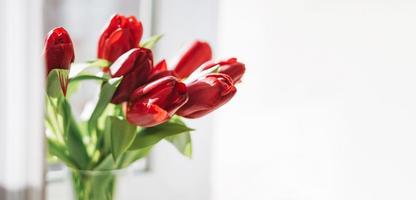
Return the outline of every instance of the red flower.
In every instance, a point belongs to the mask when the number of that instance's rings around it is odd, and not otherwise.
[[[214,74],[209,74],[187,85],[188,90],[189,98],[188,102],[178,110],[176,114],[188,118],[198,118],[203,116],[215,110],[229,101],[236,93],[236,89],[231,78],[227,74],[212,73]]]
[[[143,34],[143,28],[141,22],[139,21],[133,16],[126,17],[121,15],[115,14],[111,19],[109,23],[101,35],[99,40],[98,47],[98,58],[102,58],[107,60],[113,62],[120,56],[124,53],[133,48],[138,47]]]
[[[201,65],[212,58],[212,53],[210,45],[208,43],[200,41],[195,41],[190,47],[181,57],[176,65],[173,70],[180,79],[188,77],[191,73]]]
[[[47,74],[53,69],[69,69],[72,62],[74,62],[75,57],[74,54],[74,50],[72,42],[70,37],[68,33],[65,29],[61,27],[57,27],[50,31],[45,41],[44,51],[43,53],[45,57],[46,62]]]
[[[203,70],[205,70],[211,68],[218,65],[219,66],[218,73],[226,74],[231,77],[234,83],[236,83],[240,82],[241,79],[245,72],[245,66],[243,63],[239,62],[238,62],[236,58],[230,58],[230,59],[218,62],[209,62],[205,64],[204,63]]]
[[[124,76],[114,95],[113,94],[112,103],[118,104],[128,100],[132,92],[137,88],[147,82],[153,65],[153,56],[151,50],[144,48],[135,48],[128,51],[121,56],[113,63],[109,69],[110,73],[112,77],[117,77]]]
[[[137,88],[131,96],[128,105],[126,115],[128,121],[133,124],[138,126],[147,127],[156,126],[169,120],[181,106],[185,104],[188,99],[188,97],[186,85],[171,76],[164,77],[139,88]]]
[[[165,72],[166,71],[168,71],[167,66],[166,60],[164,59],[161,61],[153,67],[152,71],[152,75],[154,75]]]
[[[175,71],[169,70],[167,69],[167,65],[166,60],[162,59],[164,60],[161,61],[153,67],[149,80],[152,81],[162,78],[162,77],[171,76],[177,77],[177,75],[173,72]]]

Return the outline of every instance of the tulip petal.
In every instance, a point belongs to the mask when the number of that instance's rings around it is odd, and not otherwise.
[[[146,127],[158,125],[170,119],[179,108],[187,102],[188,98],[186,85],[180,82],[174,77],[165,77],[138,88],[133,92],[130,98],[126,115],[128,120],[132,123],[137,125]]]
[[[120,56],[124,53],[134,47],[130,44],[129,36],[130,38],[130,32],[127,30],[119,28],[111,34],[107,40],[105,42],[105,47],[103,51],[103,57],[108,60],[112,62],[113,62]]]
[[[122,76],[124,77],[113,97],[112,103],[118,104],[128,100],[134,90],[142,85],[148,81],[152,67],[153,63],[153,58],[152,53],[149,49],[141,48],[135,48],[120,56],[110,68],[110,73],[113,77]]]
[[[187,77],[201,65],[212,58],[212,53],[210,45],[207,42],[197,41],[193,43],[192,44],[182,56],[174,68],[174,72],[177,74],[178,78],[185,78]]]
[[[179,109],[176,114],[188,118],[196,118],[201,117],[215,110],[223,105],[229,101],[236,93],[236,89],[231,79],[228,75],[222,74],[209,74],[187,85],[188,90],[189,98],[188,102]]]
[[[143,34],[143,28],[141,22],[137,20],[134,16],[127,17],[120,15],[114,15],[111,19],[109,23],[104,30],[100,37],[98,44],[98,52],[97,54],[98,58],[102,58],[113,62],[121,55],[131,49],[137,47],[139,47],[139,43]]]
[[[160,107],[156,105],[149,102],[142,102],[144,103],[135,104],[131,107],[127,113],[127,119],[129,122],[138,126],[147,127],[155,126],[156,125],[166,122],[170,117],[166,111]]]
[[[136,19],[136,17],[132,16],[131,16],[127,18],[128,23],[129,22],[127,26],[128,27],[133,38],[133,40],[132,42],[138,45],[139,45],[140,42],[143,34],[143,27],[141,22]]]
[[[117,77],[122,76],[126,74],[132,70],[134,66],[136,60],[140,49],[134,48],[121,55],[110,67],[110,73],[112,77]]]
[[[237,58],[230,58],[230,59],[217,62],[208,61],[201,66],[202,70],[207,70],[215,66],[219,66],[218,73],[226,74],[231,77],[234,83],[238,83],[241,79],[245,72],[245,65],[242,63],[237,61]]]

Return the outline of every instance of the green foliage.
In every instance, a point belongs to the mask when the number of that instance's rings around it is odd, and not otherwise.
[[[49,154],[55,156],[65,163],[68,166],[72,168],[77,168],[77,167],[74,161],[67,155],[65,150],[65,146],[59,144],[59,142],[55,141],[51,140],[53,139],[48,138],[47,141],[48,146],[48,150]]]
[[[192,142],[190,132],[186,132],[176,135],[167,137],[166,140],[172,144],[180,153],[189,158],[192,158]]]
[[[102,68],[107,67],[109,67],[111,64],[112,63],[104,59],[97,59],[95,60],[89,61],[85,63],[81,63],[73,64],[71,66],[70,75],[69,73],[70,78],[73,78],[83,74],[88,74],[92,72],[90,71],[102,71]]]
[[[175,135],[166,137],[165,139],[175,147],[180,153],[189,158],[193,157],[192,156],[192,141],[190,133],[190,131],[188,131]],[[170,120],[172,121],[180,124],[185,125],[185,124],[181,119],[180,117],[176,116],[175,116]]]
[[[47,107],[45,119],[46,125],[52,135],[48,137],[48,143],[49,153],[57,157],[67,164],[68,166],[75,167],[80,169],[84,169],[88,167],[90,159],[87,152],[86,147],[83,141],[82,135],[77,123],[74,118],[69,104],[63,95],[55,99],[51,97],[47,97]]]
[[[85,75],[80,75],[75,77],[70,80],[72,84],[73,83],[78,81],[87,80],[91,80],[104,81],[108,81],[108,78],[101,76],[94,75],[84,74]]]
[[[118,77],[119,78],[114,78],[109,80],[105,82],[101,89],[100,96],[99,94],[99,99],[93,112],[88,123],[88,132],[92,132],[95,127],[96,129],[96,124],[98,119],[101,115],[107,106],[110,102],[122,78]]]
[[[119,161],[117,164],[118,168],[124,168],[128,166],[138,160],[147,156],[151,151],[153,147],[153,145],[147,147],[135,150],[133,150],[125,152],[125,155]]]
[[[132,145],[130,146],[130,150],[134,150],[144,148],[153,145],[157,143],[161,140],[169,136],[171,136],[186,132],[188,132],[194,130],[190,128],[183,124],[176,122],[172,121],[168,121],[160,125],[152,127],[146,128],[141,129],[138,133]]]
[[[47,89],[46,91],[48,96],[56,98],[62,96],[63,96],[64,90],[63,92],[63,87],[67,85],[68,81],[68,74],[69,74],[68,70],[64,69],[54,69],[48,74],[47,85]]]
[[[109,116],[107,119],[105,134],[104,138],[108,138],[106,142],[111,144],[111,150],[114,160],[118,160],[116,159],[127,150],[134,140],[135,136],[136,138],[136,133],[137,127],[128,123],[125,119],[122,119],[118,117],[113,116]]]
[[[101,67],[99,68],[107,67],[111,65],[111,62],[107,60],[103,59],[98,59],[90,61],[87,62],[88,66],[95,67]]]
[[[83,143],[83,139],[79,128],[72,114],[70,106],[66,99],[63,99],[61,105],[63,121],[64,131],[64,140],[67,146],[68,151],[70,158],[75,161],[77,166],[81,169],[86,169],[89,163],[89,158],[85,144]]]
[[[156,45],[156,44],[163,36],[162,34],[157,34],[159,35],[155,35],[148,39],[139,46],[146,48],[151,49]]]

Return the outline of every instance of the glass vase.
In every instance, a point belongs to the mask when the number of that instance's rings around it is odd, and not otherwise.
[[[73,187],[74,196],[74,200],[115,200],[116,194],[117,179],[122,173],[126,173],[121,170],[101,171],[89,171],[75,170],[71,170],[72,183]]]
[[[99,171],[77,170],[66,167],[60,164],[50,166],[47,176],[47,200],[57,200],[55,199],[64,200],[128,200],[140,198],[140,193],[135,188],[143,182],[142,179],[148,170],[146,160],[142,160],[126,168],[114,170]]]

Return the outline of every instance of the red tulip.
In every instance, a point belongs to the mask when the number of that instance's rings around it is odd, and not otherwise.
[[[74,62],[75,57],[74,54],[74,50],[72,42],[70,37],[68,33],[65,29],[61,27],[57,27],[49,32],[45,42],[44,50],[43,54],[44,54],[46,60],[46,64],[47,72],[48,73],[53,69],[69,69],[72,62]]]
[[[234,83],[236,83],[240,82],[241,79],[245,72],[245,66],[243,63],[239,62],[238,62],[236,58],[230,58],[230,59],[218,62],[209,62],[205,64],[204,63],[203,70],[205,70],[211,68],[215,66],[219,66],[218,73],[226,74],[231,77]]]
[[[98,58],[102,58],[107,60],[113,62],[120,56],[124,53],[133,48],[138,47],[143,34],[143,28],[141,22],[139,21],[133,16],[126,17],[121,15],[115,14],[111,19],[109,23],[101,35],[99,40],[98,47]]]
[[[176,114],[188,118],[198,118],[203,116],[215,110],[229,101],[236,93],[236,89],[231,78],[227,74],[214,73],[213,74],[209,74],[187,85],[188,90],[189,98],[188,102],[178,110]]]
[[[188,97],[186,85],[179,81],[174,77],[170,76],[161,78],[137,89],[134,92],[131,96],[128,105],[126,115],[128,121],[133,124],[138,126],[147,127],[156,126],[169,120],[181,106],[185,104],[188,99]]]
[[[114,95],[113,94],[112,103],[118,104],[128,100],[132,92],[137,88],[147,82],[153,65],[153,58],[151,50],[144,48],[134,48],[125,53],[121,56],[113,63],[109,69],[111,77],[117,77],[124,76]]]
[[[178,78],[185,78],[189,76],[196,69],[204,63],[212,58],[212,53],[210,45],[208,43],[200,41],[195,41],[190,47],[182,56],[174,68],[174,72],[177,74]]]
[[[177,77],[177,75],[173,72],[175,71],[169,70],[167,68],[167,64],[165,60],[163,60],[158,63],[158,64],[153,67],[149,80],[152,81],[162,78],[162,77],[171,76]]]
[[[161,61],[153,67],[152,72],[152,74],[157,74],[168,70],[167,68],[167,64],[165,59],[164,59]]]

